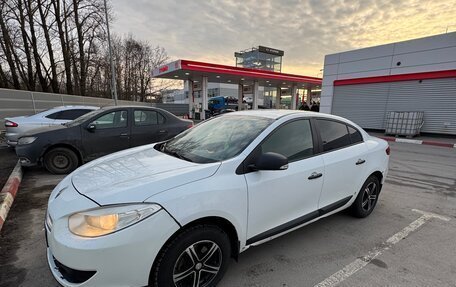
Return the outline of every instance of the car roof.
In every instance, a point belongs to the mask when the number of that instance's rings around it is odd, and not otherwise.
[[[58,110],[58,111],[62,110],[75,109],[80,109],[82,108],[96,110],[100,108],[96,106],[80,105],[66,105],[64,106],[59,106],[51,108],[48,110],[46,111],[54,111]]]
[[[104,106],[100,109],[106,110],[120,108],[138,108],[155,109],[160,109],[155,107],[150,106],[134,105],[118,105],[116,106]]]
[[[239,111],[234,113],[230,113],[231,116],[239,116],[237,115],[252,116],[261,117],[273,119],[278,119],[286,116],[298,114],[309,116],[314,117],[312,116],[316,116],[323,115],[321,114],[316,112],[297,110],[275,109],[259,109],[257,110],[249,110]],[[330,115],[324,114],[326,116],[332,116]]]
[[[274,109],[273,109],[261,109],[257,110],[248,110],[229,113],[223,116],[241,116],[239,115],[261,117],[273,119],[277,119],[293,115],[300,115],[310,117],[321,118],[325,118],[344,121],[349,122],[347,119],[334,115],[323,113],[309,111],[299,110]]]

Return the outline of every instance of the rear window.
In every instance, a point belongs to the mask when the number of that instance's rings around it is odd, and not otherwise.
[[[57,119],[59,116],[61,112],[59,112],[61,111],[50,114],[44,117],[51,119]]]
[[[56,119],[63,120],[73,120],[91,111],[92,110],[84,109],[76,109],[72,110],[69,110],[61,111],[58,115]]]

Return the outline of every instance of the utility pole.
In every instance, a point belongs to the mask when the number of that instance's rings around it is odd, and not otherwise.
[[[108,39],[109,53],[111,69],[111,82],[112,96],[114,99],[114,103],[117,107],[117,90],[116,85],[115,68],[112,54],[112,50],[110,34],[109,23],[108,13],[107,4],[107,0],[104,0],[105,12],[106,21],[107,27],[107,35]]]

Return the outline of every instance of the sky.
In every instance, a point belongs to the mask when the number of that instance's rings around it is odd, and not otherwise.
[[[114,17],[111,30],[118,35],[126,35],[130,33],[136,38],[147,41],[153,46],[158,45],[165,48],[171,60],[184,59],[230,65],[235,65],[234,52],[260,45],[271,47],[285,51],[282,72],[320,77],[325,55],[350,50],[444,33],[456,30],[456,0],[360,0],[356,1],[342,0],[245,0],[241,1],[191,0],[111,0]]]

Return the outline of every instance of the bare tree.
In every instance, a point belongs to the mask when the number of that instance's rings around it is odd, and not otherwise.
[[[109,65],[106,41],[106,23],[103,0],[0,0],[0,87],[12,87],[16,89],[22,89],[58,92],[91,96],[110,97],[110,83],[111,73]],[[115,60],[116,80],[119,90],[119,99],[138,101],[146,101],[149,95],[156,94],[169,86],[166,81],[151,79],[151,70],[161,65],[169,59],[164,48],[151,46],[148,42],[137,40],[131,35],[123,37],[113,36],[113,56]]]
[[[54,51],[51,40],[50,29],[56,21],[52,21],[48,26],[47,19],[49,18],[51,11],[51,2],[46,0],[46,3],[43,3],[43,0],[37,0],[37,5],[39,12],[41,22],[40,25],[42,29],[45,38],[48,56],[49,58],[49,69],[50,67],[52,77],[50,79],[51,88],[53,92],[57,93],[59,92],[59,88],[57,72],[57,65],[54,56]]]
[[[0,27],[2,34],[2,41],[0,41],[0,46],[5,56],[7,62],[9,66],[9,70],[12,78],[13,86],[16,89],[20,89],[20,84],[15,61],[14,60],[13,51],[14,47],[13,47],[9,29],[8,28],[5,20],[7,13],[6,9],[7,9],[5,2],[0,2]],[[5,77],[6,79],[6,74]]]

